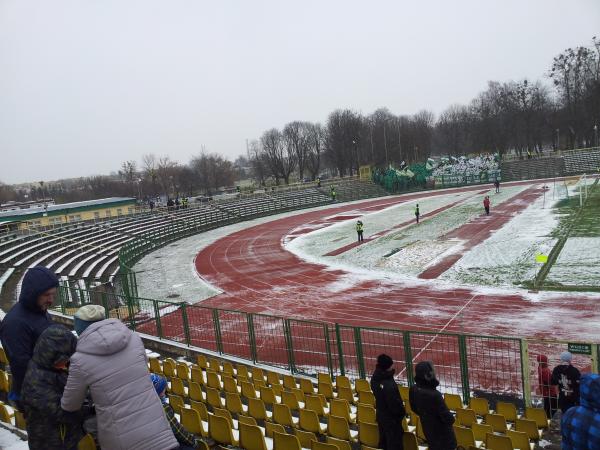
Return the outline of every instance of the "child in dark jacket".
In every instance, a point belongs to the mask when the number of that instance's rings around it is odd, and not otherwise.
[[[167,402],[165,392],[167,388],[167,380],[159,375],[151,374],[150,376],[151,380],[162,403],[166,415],[172,430],[180,446],[178,450],[192,450],[200,447],[202,441],[194,435],[186,430],[180,423],[175,416],[174,410]]]
[[[67,369],[70,358],[76,349],[77,339],[66,327],[56,324],[49,327],[41,334],[36,344],[25,375],[21,391],[21,400],[24,409],[30,450],[76,450],[79,442],[84,435],[82,427],[83,418],[81,412],[67,412],[61,409],[61,399],[67,379]]]

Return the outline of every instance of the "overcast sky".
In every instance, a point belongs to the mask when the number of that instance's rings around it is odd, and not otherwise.
[[[600,0],[400,1],[321,1],[83,0],[0,0],[0,181],[10,183],[99,174],[118,170],[122,161],[132,159],[139,161],[144,153],[166,154],[183,163],[205,146],[207,151],[220,153],[232,159],[245,152],[245,139],[257,138],[265,130],[295,120],[323,121],[334,108],[351,108],[366,114],[385,105],[395,114],[412,114],[425,107],[437,113],[453,103],[465,103],[486,87],[487,81],[545,77],[553,57],[568,46],[587,45],[600,30]]]

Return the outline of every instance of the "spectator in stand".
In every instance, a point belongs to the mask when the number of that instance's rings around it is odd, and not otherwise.
[[[400,396],[398,388],[394,379],[395,370],[393,368],[393,361],[391,357],[385,354],[378,355],[376,367],[370,382],[372,391],[375,397],[376,403],[376,417],[378,425],[380,439],[378,448],[385,450],[403,450],[402,434],[403,435],[402,421],[406,414],[404,404]]]
[[[562,450],[585,450],[600,449],[600,375],[596,374],[586,374],[581,378],[580,395],[581,393],[580,406],[574,407],[568,410],[563,416],[561,422],[562,446]]]
[[[488,215],[489,217],[490,211],[490,201],[489,196],[486,196],[483,202],[483,205],[487,216]]]
[[[173,408],[168,403],[166,399],[167,380],[159,375],[151,374],[150,378],[157,393],[160,399],[166,416],[173,432],[180,446],[178,450],[193,450],[200,447],[202,440],[186,430],[176,418]]]
[[[557,387],[552,385],[552,373],[548,367],[548,357],[545,355],[537,355],[538,369],[538,378],[539,388],[538,393],[543,397],[544,407],[548,418],[551,419],[557,409]]]
[[[65,326],[55,324],[48,327],[40,336],[37,342],[23,382],[21,394],[21,402],[23,406],[29,445],[29,450],[52,450],[56,449],[75,450],[84,433],[82,428],[83,416],[81,412],[66,412],[61,407],[61,397],[66,384],[69,359],[76,349],[77,339]]]
[[[145,349],[141,338],[116,319],[105,319],[105,312],[103,307],[96,305],[86,305],[79,309],[75,317],[75,328],[79,336],[76,352],[71,358],[69,374],[65,390],[61,402],[62,408],[67,411],[76,411],[80,409],[89,388],[96,410],[99,442],[101,447],[108,450],[170,450],[178,448],[178,444],[171,430],[160,401],[150,380]]]
[[[416,223],[419,224],[420,212],[419,206],[417,203],[415,209],[414,213],[416,218]]]
[[[494,182],[495,188],[495,193],[500,193],[500,182],[498,178],[496,177]]]
[[[21,411],[20,399],[21,387],[29,361],[32,357],[35,345],[39,337],[46,328],[52,324],[52,320],[47,311],[52,305],[57,292],[59,281],[55,274],[45,267],[38,266],[28,270],[24,276],[18,301],[7,314],[0,325],[0,338],[8,359],[12,376],[12,384],[7,399]]]
[[[358,237],[358,243],[363,242],[363,225],[362,221],[358,220],[356,225],[356,229]]]
[[[445,404],[442,394],[436,389],[440,382],[436,379],[434,367],[432,362],[428,361],[422,361],[417,364],[415,368],[415,384],[409,389],[409,399],[412,410],[420,417],[421,425],[427,441],[429,450],[454,450],[457,446],[456,438],[453,429],[454,417]]]
[[[551,381],[552,385],[558,385],[559,394],[558,399],[558,405],[563,414],[570,408],[579,404],[579,391],[581,374],[578,369],[572,366],[572,354],[567,351],[560,354],[560,358],[561,364],[555,367],[552,373],[552,377]]]

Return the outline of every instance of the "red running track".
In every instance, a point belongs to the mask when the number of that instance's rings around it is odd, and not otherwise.
[[[222,294],[201,302],[203,306],[222,308],[360,326],[368,326],[410,330],[424,330],[524,337],[540,337],[582,341],[595,339],[600,321],[600,310],[597,297],[569,294],[536,297],[533,301],[518,293],[485,293],[480,290],[447,287],[435,281],[407,284],[379,280],[359,281],[351,274],[338,270],[329,270],[324,266],[305,262],[285,249],[282,244],[293,230],[306,225],[307,232],[335,219],[334,215],[355,216],[357,212],[375,211],[391,205],[425,197],[467,190],[480,190],[481,186],[413,194],[367,201],[357,204],[343,204],[329,209],[310,212],[280,219],[233,233],[213,243],[198,254],[195,262],[197,270],[204,279],[222,290]],[[490,235],[489,221],[480,221],[465,225],[473,236],[469,243],[474,246]],[[531,201],[537,196],[527,194],[535,191],[526,190],[522,201]]]

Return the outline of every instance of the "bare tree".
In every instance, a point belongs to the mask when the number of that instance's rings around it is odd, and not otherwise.
[[[313,124],[307,123],[307,138],[306,140],[308,148],[306,162],[306,166],[310,174],[313,181],[318,177],[321,166],[321,156],[325,142],[325,132],[321,124]]]
[[[261,138],[261,143],[267,164],[278,185],[281,178],[287,184],[289,184],[290,176],[296,165],[296,157],[293,151],[285,145],[284,137],[279,130],[274,128],[265,132]]]

